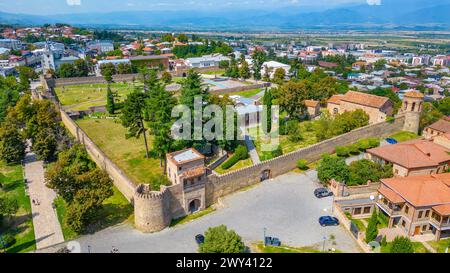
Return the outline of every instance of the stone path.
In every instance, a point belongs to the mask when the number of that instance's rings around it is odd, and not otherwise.
[[[253,163],[253,165],[257,164],[261,162],[255,146],[251,138],[246,132],[247,131],[243,131],[247,148],[249,152],[250,157]]]
[[[44,183],[44,170],[43,161],[38,161],[35,154],[31,152],[28,152],[25,158],[24,165],[25,163],[25,176],[27,180],[29,195],[31,200],[32,216],[37,250],[43,248],[59,243],[64,242],[64,239],[60,224],[55,211],[53,208],[53,200],[55,199],[56,195],[54,191],[46,187]],[[37,200],[39,204],[32,202]]]

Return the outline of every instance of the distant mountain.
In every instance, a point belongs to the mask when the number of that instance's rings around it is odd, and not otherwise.
[[[382,28],[407,29],[422,28],[437,29],[450,29],[450,0],[431,1],[427,0],[382,0],[382,5],[347,5],[320,11],[300,11],[285,8],[271,11],[257,10],[227,10],[206,12],[202,11],[130,11],[103,13],[85,13],[42,16],[19,14],[0,13],[0,22],[4,23],[21,24],[66,23],[75,25],[139,27],[174,29],[241,30],[288,30],[306,28],[351,29]]]

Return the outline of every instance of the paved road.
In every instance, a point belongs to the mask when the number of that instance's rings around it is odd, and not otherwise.
[[[42,161],[37,161],[36,157],[34,153],[28,152],[25,158],[25,176],[27,180],[29,193],[31,201],[32,215],[37,249],[43,248],[63,242],[64,240],[61,228],[55,212],[52,206],[52,203],[56,195],[53,190],[46,187],[44,183],[44,170]],[[34,204],[33,200],[37,200],[40,204]]]
[[[263,227],[267,228],[267,235],[279,237],[284,244],[295,246],[308,246],[315,245],[321,248],[326,236],[326,248],[335,248],[347,252],[360,252],[358,247],[348,233],[343,227],[321,227],[317,221],[320,216],[330,213],[332,198],[320,199],[314,198],[313,191],[318,185],[313,181],[317,178],[315,170],[304,174],[290,173],[265,182],[247,191],[239,192],[227,197],[223,201],[225,207],[192,222],[152,234],[144,234],[134,229],[129,225],[122,225],[106,229],[95,234],[82,237],[79,241],[83,252],[87,252],[89,245],[91,252],[109,252],[113,247],[118,248],[120,252],[195,252],[197,248],[194,238],[196,234],[204,232],[208,227],[224,224],[238,232],[247,244],[257,241],[261,241],[263,237]]]

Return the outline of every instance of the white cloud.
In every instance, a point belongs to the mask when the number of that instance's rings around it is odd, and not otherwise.
[[[367,4],[370,5],[381,5],[381,0],[367,0]]]
[[[81,4],[81,0],[66,0],[67,4],[70,6],[80,6]]]

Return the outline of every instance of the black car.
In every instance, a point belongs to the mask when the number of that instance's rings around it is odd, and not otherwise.
[[[327,226],[335,226],[339,225],[339,221],[336,217],[328,216],[323,216],[319,218],[319,224],[324,227]]]
[[[205,237],[201,234],[199,234],[195,236],[195,240],[198,245],[199,243],[199,245],[204,243],[205,239]]]
[[[332,192],[325,188],[319,188],[314,191],[314,195],[318,198],[322,198],[330,196],[334,195],[333,194]]]

